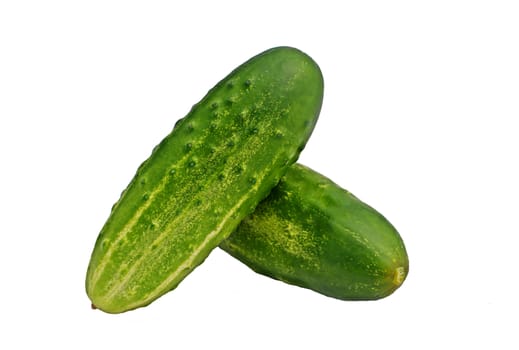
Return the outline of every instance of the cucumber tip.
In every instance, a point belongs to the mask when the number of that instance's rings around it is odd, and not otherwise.
[[[400,266],[395,269],[395,271],[393,281],[394,284],[398,286],[400,286],[403,282],[404,281],[406,276],[405,269],[403,266]]]

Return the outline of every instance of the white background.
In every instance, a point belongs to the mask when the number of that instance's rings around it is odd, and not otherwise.
[[[265,1],[257,3],[222,1],[142,1],[1,1],[0,6],[0,199],[0,349],[54,348],[125,349],[306,349],[451,349],[456,348],[517,349],[518,279],[519,151],[519,13],[516,1]],[[235,67],[261,51],[277,45],[290,45],[305,51],[319,63],[325,78],[325,98],[320,120],[299,161],[323,173],[383,213],[399,229],[408,249],[411,271],[404,285],[389,298],[374,302],[343,302],[257,275],[218,249],[175,290],[146,308],[119,315],[93,311],[84,290],[85,273],[94,241],[118,195],[153,148],[208,90]]]

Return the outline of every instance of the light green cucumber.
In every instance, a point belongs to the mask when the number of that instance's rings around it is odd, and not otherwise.
[[[119,313],[147,305],[175,287],[220,244],[274,187],[289,166],[297,159],[316,123],[323,97],[323,79],[317,64],[307,55],[294,48],[280,47],[269,50],[254,57],[232,72],[212,89],[206,95],[153,151],[151,155],[141,166],[113,209],[96,242],[86,276],[86,291],[94,307],[109,313]]]
[[[294,164],[265,200],[261,202],[253,213],[243,220],[234,233],[222,243],[220,247],[259,273],[295,285],[307,288],[331,297],[347,300],[370,300],[382,298],[392,294],[405,280],[409,267],[408,258],[404,244],[399,234],[385,217],[327,178],[299,164]]]

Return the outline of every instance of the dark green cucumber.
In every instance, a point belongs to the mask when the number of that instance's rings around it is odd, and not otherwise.
[[[291,166],[279,184],[239,226],[232,235],[219,246],[257,272],[285,282],[310,289],[331,297],[347,300],[372,300],[388,296],[402,284],[408,273],[408,257],[401,237],[392,225],[379,213],[325,177],[299,164]]]
[[[232,72],[212,89],[207,94],[154,150],[151,155],[141,166],[113,209],[96,242],[87,272],[86,291],[94,307],[110,313],[119,313],[147,305],[176,286],[219,245],[274,187],[289,166],[297,159],[316,123],[323,97],[323,79],[319,68],[310,57],[298,50],[286,46],[269,50],[251,59]]]

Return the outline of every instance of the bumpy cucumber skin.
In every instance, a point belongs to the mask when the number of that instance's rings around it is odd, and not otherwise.
[[[371,300],[383,298],[391,294],[402,284],[408,273],[409,265],[407,253],[401,237],[392,225],[378,212],[327,178],[299,164],[294,164],[265,200],[261,202],[253,213],[243,220],[235,232],[221,244],[221,248],[257,272],[293,285],[304,287],[334,298],[346,300]]]
[[[147,305],[175,287],[219,245],[274,187],[290,165],[295,162],[314,128],[321,107],[323,95],[323,79],[319,66],[308,56],[295,48],[277,47],[255,56],[232,72],[220,82],[177,124],[173,130],[154,150],[149,158],[139,168],[136,174],[115,205],[96,242],[86,276],[86,291],[94,307],[109,313],[120,313]]]

